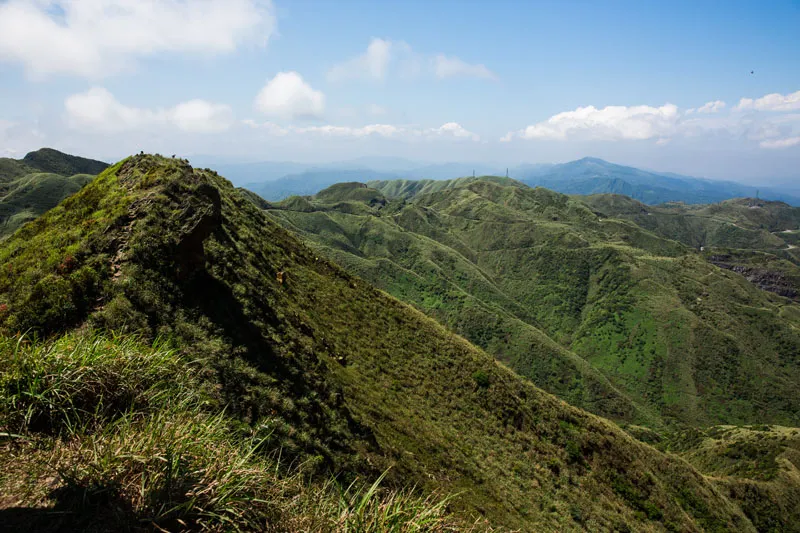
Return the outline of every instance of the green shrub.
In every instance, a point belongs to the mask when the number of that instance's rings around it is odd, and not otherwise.
[[[488,387],[490,384],[490,379],[487,373],[482,370],[477,370],[472,376],[475,382],[479,387],[484,388]]]

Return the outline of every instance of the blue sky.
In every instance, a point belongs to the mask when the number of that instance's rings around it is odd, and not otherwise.
[[[374,155],[399,156],[428,161],[485,161],[511,165],[523,162],[560,162],[589,155],[646,168],[747,181],[800,178],[800,2],[627,2],[417,1],[111,0],[0,0],[0,155],[18,156],[43,145],[110,160],[141,150],[212,157],[233,161],[286,160],[322,162]]]

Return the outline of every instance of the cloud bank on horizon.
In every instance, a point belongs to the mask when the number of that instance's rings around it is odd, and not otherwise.
[[[665,98],[664,103],[609,101],[614,95],[594,96],[589,88],[571,99],[581,105],[553,109],[569,85],[553,87],[553,100],[545,105],[521,92],[516,100],[509,97],[519,69],[511,69],[494,53],[498,66],[480,56],[481,48],[466,46],[461,54],[451,35],[441,40],[447,47],[413,45],[409,41],[364,35],[361,51],[346,53],[340,45],[318,62],[314,53],[277,52],[283,41],[304,42],[297,23],[279,32],[280,13],[294,9],[265,0],[10,0],[0,3],[0,70],[13,89],[0,108],[0,151],[9,156],[48,143],[87,153],[94,149],[123,153],[139,146],[173,146],[198,152],[240,155],[266,149],[299,159],[310,150],[333,154],[422,154],[422,158],[499,157],[539,150],[538,157],[583,149],[639,152],[657,160],[659,149],[673,157],[707,144],[718,150],[749,151],[754,162],[779,152],[788,164],[800,163],[800,91],[739,94],[735,99],[720,97],[692,102],[682,90],[673,97],[691,105],[682,107]],[[281,66],[268,68],[259,65],[266,58]],[[206,73],[205,83],[194,83],[199,71]],[[31,94],[44,94],[41,102],[31,102]],[[28,118],[18,109],[35,109]],[[148,85],[148,76],[164,85]]]
[[[501,138],[501,142],[509,142],[515,139],[534,140],[556,140],[585,139],[611,141],[628,140],[655,140],[656,144],[666,144],[673,138],[681,136],[690,138],[708,135],[723,135],[755,142],[762,148],[770,149],[785,148],[800,144],[800,91],[785,95],[774,93],[756,99],[744,98],[725,115],[721,116],[727,104],[720,100],[708,102],[697,108],[691,108],[681,111],[677,106],[667,103],[659,107],[643,105],[635,106],[609,106],[599,109],[591,105],[559,113],[546,120],[509,133]]]

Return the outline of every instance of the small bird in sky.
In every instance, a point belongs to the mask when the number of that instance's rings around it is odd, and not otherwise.
[[[750,73],[752,76],[754,73],[754,72],[752,69]]]

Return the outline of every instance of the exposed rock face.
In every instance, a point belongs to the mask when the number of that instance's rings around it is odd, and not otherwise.
[[[183,276],[187,276],[205,265],[205,257],[203,243],[221,224],[221,199],[218,189],[208,184],[201,184],[196,191],[196,202],[186,207],[188,222],[184,227],[178,243],[178,249],[179,273]]]
[[[731,262],[732,257],[727,255],[715,255],[710,257],[710,262],[717,266],[740,274],[760,289],[778,294],[785,297],[795,299],[800,299],[800,292],[783,273],[755,267],[741,265]]]

